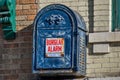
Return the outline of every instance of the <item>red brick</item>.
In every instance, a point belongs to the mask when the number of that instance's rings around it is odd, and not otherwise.
[[[27,20],[34,20],[34,19],[36,15],[28,15],[27,18]]]
[[[16,12],[16,16],[23,15],[23,14],[22,10],[17,10]]]
[[[32,49],[28,51],[30,51],[30,52],[25,54],[23,53],[21,54],[21,58],[24,59],[29,59],[27,61],[30,61],[31,57]],[[28,62],[28,63],[29,63],[30,62]]]
[[[38,7],[38,5],[36,4],[31,4],[30,7],[32,9],[37,9]]]
[[[22,8],[25,9],[30,9],[30,5],[23,5]]]
[[[21,63],[21,59],[12,59],[11,63],[14,64],[20,64]]]
[[[32,58],[22,58],[20,59],[12,59],[11,62],[13,64],[31,64],[32,62]],[[29,53],[28,55],[30,55]]]
[[[29,56],[30,52],[31,54],[32,48],[22,48],[21,46],[20,51],[20,53],[23,54],[28,54]],[[32,47],[32,46],[31,45],[31,47]]]
[[[30,25],[34,22],[33,21],[29,21],[25,20],[26,21],[22,20],[20,21],[18,21],[17,24],[18,26],[22,26],[24,28],[28,28],[26,27]]]
[[[16,0],[16,4],[19,4],[19,0]]]
[[[19,74],[19,79],[18,80],[38,80],[38,78],[35,78],[35,75],[34,74],[26,73],[23,74],[23,73]],[[38,77],[36,76],[36,77]],[[41,80],[41,79],[40,80]]]
[[[22,10],[22,5],[16,5],[16,10]]]
[[[19,47],[17,48],[4,48],[4,54],[10,54],[13,55],[11,54],[16,55],[18,54],[19,56],[21,54],[20,50],[21,52],[21,48]]]
[[[36,14],[36,10],[23,10],[23,15],[35,15]]]
[[[29,14],[34,15],[36,15],[37,11],[35,10],[29,10]]]
[[[2,64],[2,67],[0,69],[3,70],[13,70],[20,69],[20,64],[11,64],[7,63],[9,64]]]
[[[13,80],[18,79],[19,76],[16,74],[17,75],[12,75],[8,74],[10,75],[5,75],[4,78],[4,80]]]
[[[5,59],[3,60],[4,59],[0,60],[0,64],[7,64],[13,62],[9,59]]]
[[[1,58],[6,59],[20,59],[20,54],[14,53],[10,54],[3,54],[3,57]]]
[[[31,73],[32,72],[31,69],[21,69],[16,71],[19,73]]]
[[[0,70],[0,74],[10,74],[11,72],[11,70]]]
[[[35,0],[20,0],[20,4],[26,4],[35,3]]]
[[[20,68],[23,69],[31,69],[32,65],[33,64],[21,64]]]
[[[25,48],[25,47],[27,48],[31,47],[30,48],[32,47],[32,43],[22,43],[21,42],[20,47]]]
[[[29,10],[21,10],[23,11],[23,15],[28,15],[29,14]]]
[[[14,43],[10,44],[4,44],[4,48],[18,48],[19,44],[17,43]]]
[[[24,36],[32,36],[34,34],[31,32],[22,32],[21,35]]]
[[[23,40],[27,42],[31,42],[32,41],[32,37],[30,36],[26,36],[28,37],[24,37]]]
[[[25,59],[21,59],[21,64],[31,64],[32,62],[32,58],[23,58]],[[30,54],[29,53],[29,55],[30,55]]]
[[[16,59],[12,59],[11,62],[13,64],[31,64],[32,60],[31,56],[30,58],[26,58]],[[29,53],[28,55],[30,55]]]
[[[25,26],[20,26],[18,23],[16,26],[16,30],[19,31],[25,28]],[[18,36],[19,33],[17,33],[17,37]],[[17,39],[18,39],[19,38],[17,38]]]

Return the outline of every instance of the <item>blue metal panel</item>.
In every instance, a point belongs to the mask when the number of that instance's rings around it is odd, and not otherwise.
[[[79,73],[79,75],[85,75],[86,67],[86,29],[85,23],[82,17],[77,13],[73,11],[67,7],[63,5],[59,4],[53,4],[44,8],[40,11],[38,13],[35,19],[34,24],[34,29],[33,36],[34,34],[33,41],[33,72],[36,73],[42,73],[45,71],[47,71],[52,74],[53,73],[55,72],[55,70],[57,74],[61,73],[56,71],[62,70],[64,74],[66,70],[74,72]],[[48,44],[47,41],[51,40],[55,40],[53,39],[63,40],[62,49],[63,47],[62,52],[56,52],[53,51],[52,53],[48,51],[49,48],[47,44]],[[53,47],[54,46],[52,42],[51,41]],[[54,71],[54,72],[50,72],[50,71]],[[56,54],[59,53],[61,53],[60,54]],[[49,54],[50,53],[52,54]],[[62,53],[62,56],[61,54]]]
[[[73,46],[76,46],[76,50],[73,52],[75,53],[74,58],[74,71],[77,71],[75,72],[82,74],[80,75],[85,75],[86,69],[86,27],[85,22],[81,16],[76,12],[73,13],[75,14],[77,21],[77,31],[75,41],[74,43],[76,44]]]
[[[39,18],[37,22],[37,28],[51,29],[59,29],[72,28],[71,25],[71,21],[68,15],[68,14],[63,11],[57,10],[49,10],[51,11],[47,11],[44,15],[43,13]]]
[[[51,69],[66,68],[72,68],[72,63],[71,58],[72,60],[71,52],[72,48],[71,50],[72,43],[71,45],[72,41],[71,38],[72,30],[72,26],[71,21],[68,14],[67,15],[64,11],[56,10],[51,10],[49,11],[48,11],[44,14],[38,18],[36,26],[37,29],[36,30],[37,33],[35,34],[37,35],[36,42],[36,68],[39,69],[48,69],[53,68]],[[45,42],[47,38],[63,38],[65,42],[64,45],[64,54],[66,54],[62,57],[59,57],[55,58],[57,57],[49,58],[45,57],[46,44]]]

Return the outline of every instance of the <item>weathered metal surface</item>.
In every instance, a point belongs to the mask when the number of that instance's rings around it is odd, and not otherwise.
[[[67,7],[63,5],[59,4],[52,4],[42,9],[37,15],[34,22],[34,31],[33,36],[34,34],[33,41],[33,72],[42,74],[41,73],[45,74],[48,73],[53,74],[56,72],[57,74],[62,73],[64,74],[70,72],[68,73],[72,74],[75,72],[81,75],[83,75],[85,74],[86,62],[86,49],[85,51],[86,45],[85,46],[86,36],[86,28],[85,23],[80,15],[78,15],[78,14]],[[60,40],[61,38],[61,42]],[[47,53],[47,57],[46,55]],[[61,73],[60,71],[61,69]],[[65,72],[62,72],[63,71]]]
[[[15,0],[0,0],[0,23],[2,23],[2,27],[4,34],[4,38],[7,39],[14,39],[15,38],[16,26],[16,22],[15,18],[16,14],[14,13],[16,13],[15,8]]]
[[[0,0],[0,7],[4,6],[5,5],[5,1],[7,0]]]

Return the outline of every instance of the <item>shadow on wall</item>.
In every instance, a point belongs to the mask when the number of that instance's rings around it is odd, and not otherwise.
[[[32,44],[33,38],[32,40],[33,36],[33,24],[32,24],[27,27],[19,31],[17,31],[16,35],[16,39],[14,40],[8,40],[8,41],[3,39],[1,35],[0,41],[0,65],[2,65],[3,67],[0,66],[0,80],[9,80],[7,79],[12,80],[57,80],[55,79],[60,80],[69,80],[80,79],[80,77],[70,76],[61,76],[57,77],[59,76],[47,77],[40,77],[40,75],[38,74],[33,74],[32,71]],[[0,32],[2,35],[2,30],[0,30]]]
[[[89,33],[93,33],[94,31],[94,0],[88,0],[88,12],[89,16],[88,14],[89,24]]]
[[[30,25],[25,28],[21,30],[16,33],[16,39],[14,40],[5,40],[3,39],[3,35],[2,28],[0,28],[0,35],[1,33],[0,38],[0,80],[9,80],[7,79],[12,80],[36,80],[36,75],[32,74],[32,42],[33,28],[33,24]]]
[[[88,15],[88,19],[89,19],[89,33],[94,33],[94,0],[88,0],[88,13],[89,15]],[[106,53],[103,54],[102,52],[101,54],[99,53],[99,54],[96,54],[96,53],[93,54],[93,44],[88,44],[88,52],[89,52],[89,55],[97,56],[96,55],[105,55]],[[89,41],[89,40],[88,40]],[[88,42],[89,43],[89,42]]]
[[[88,12],[89,16],[88,14],[89,24],[89,33],[93,33],[94,31],[94,0],[88,0]],[[93,45],[92,44],[88,44],[88,49],[89,55],[92,55],[93,53]],[[88,41],[89,41],[89,40],[88,39]]]
[[[40,79],[40,77],[36,80],[88,80],[88,78],[86,76],[85,78],[81,77],[69,76],[55,76],[53,77],[41,77]]]

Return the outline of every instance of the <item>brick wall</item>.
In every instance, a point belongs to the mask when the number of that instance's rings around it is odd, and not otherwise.
[[[58,3],[63,4],[80,13],[81,15],[84,19],[85,20],[88,32],[92,33],[95,32],[108,32],[109,34],[110,22],[110,0],[16,0],[16,20],[17,24],[16,29],[17,27],[17,36],[15,40],[11,40],[7,41],[3,39],[3,35],[1,27],[0,30],[0,80],[36,80],[37,76],[32,74],[32,39],[33,21],[35,16],[38,11],[45,6],[49,4]],[[87,75],[85,76],[92,77],[101,77],[116,76],[120,76],[120,61],[119,63],[120,57],[120,47],[119,38],[117,42],[111,41],[110,42],[105,40],[105,36],[101,36],[101,34],[99,38],[98,36],[97,38],[102,41],[96,42],[94,42],[94,41],[96,37],[93,37],[94,40],[88,45],[87,62]],[[108,49],[107,49],[109,53],[93,53],[94,47],[93,49],[94,44],[96,45],[102,44],[101,46],[105,44],[110,44],[106,46],[110,48]],[[110,39],[115,38],[116,35],[113,35],[115,36],[108,38]],[[102,52],[103,48],[99,46],[97,47],[100,47],[99,51],[101,50]]]
[[[90,36],[91,38],[89,39],[93,40],[92,44],[90,40],[90,44],[88,45],[87,62],[87,75],[85,76],[92,77],[101,77],[116,76],[120,76],[119,71],[120,73],[120,66],[119,59],[120,61],[119,53],[120,49],[119,51],[120,44],[119,41],[116,41],[116,42],[113,40],[112,39],[116,39],[117,35],[113,33],[110,33],[111,22],[111,12],[110,14],[111,8],[111,0],[48,0],[39,0],[38,3],[39,3],[39,7],[40,9],[49,4],[59,3],[67,5],[67,6],[76,11],[79,12],[84,19],[85,20],[88,32],[92,34],[92,33],[96,35],[96,36]],[[96,41],[98,37],[99,41],[100,42],[95,42],[95,39]],[[97,36],[96,33],[103,33]],[[106,39],[106,35],[109,38]],[[106,41],[109,39],[110,41]],[[107,35],[108,34],[110,35]]]
[[[94,17],[94,32],[108,32],[110,27],[109,26],[109,19],[110,13],[109,12],[110,10],[110,6],[109,8],[110,4],[110,0],[94,0],[93,4],[94,2],[93,6],[94,5],[93,9],[94,7],[94,15],[93,13]]]

